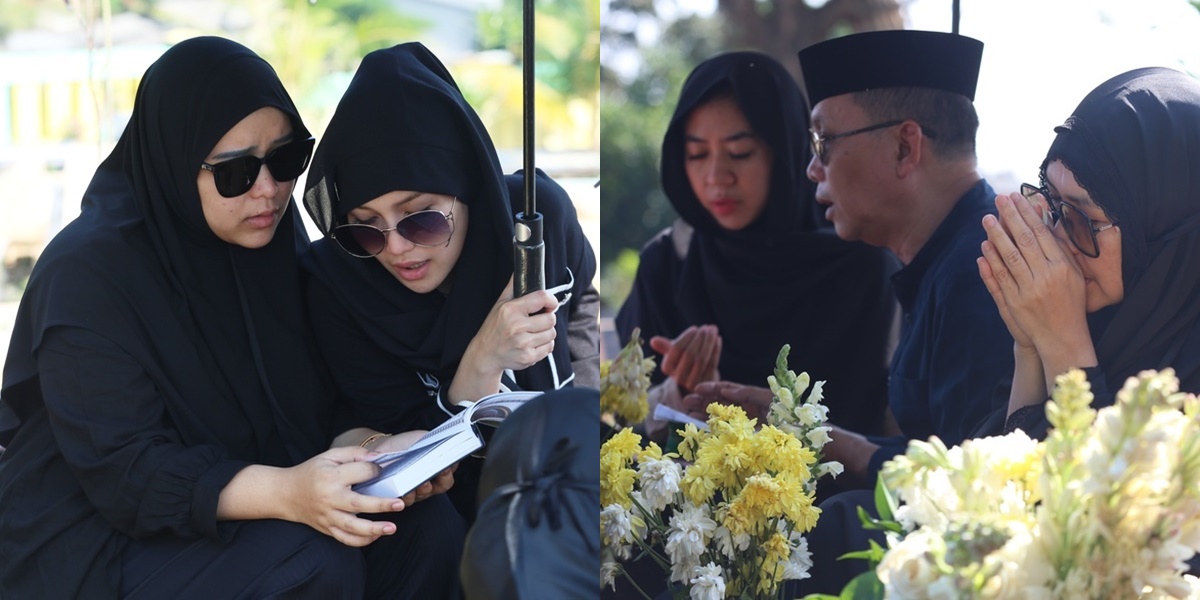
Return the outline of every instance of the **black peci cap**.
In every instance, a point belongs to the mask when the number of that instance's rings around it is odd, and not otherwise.
[[[811,107],[829,97],[872,89],[892,87],[926,87],[957,93],[973,100],[982,56],[983,43],[972,38],[950,33],[906,30],[889,30],[854,34],[817,43],[802,50],[798,53],[809,102]]]

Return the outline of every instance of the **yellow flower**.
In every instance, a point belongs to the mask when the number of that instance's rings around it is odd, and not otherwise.
[[[762,546],[765,555],[760,565],[759,583],[757,592],[759,597],[769,597],[773,596],[778,585],[782,580],[786,564],[790,556],[791,546],[787,537],[781,532],[777,531],[767,539]]]
[[[741,491],[731,501],[726,523],[732,534],[746,533],[752,535],[758,535],[771,525],[771,519],[784,516],[800,531],[809,531],[815,524],[819,510],[812,507],[813,497],[804,491],[802,481],[760,474],[749,477]]]
[[[640,442],[642,438],[628,429],[621,429],[601,446],[600,461],[601,505],[618,504],[627,509],[631,503],[629,495],[633,488],[636,478],[636,472],[629,467],[634,456],[641,451]]]
[[[641,346],[640,329],[635,328],[628,343],[620,352],[614,361],[601,364],[601,413],[616,413],[627,423],[641,422],[648,414],[648,404],[647,400],[651,374],[655,367],[654,359],[644,357]]]

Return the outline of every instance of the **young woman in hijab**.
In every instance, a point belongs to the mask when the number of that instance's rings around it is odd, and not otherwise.
[[[826,383],[825,394],[833,422],[860,433],[880,433],[887,399],[887,363],[894,302],[888,278],[895,265],[885,251],[842,240],[825,224],[813,199],[814,186],[804,174],[810,155],[808,109],[793,78],[776,60],[754,51],[718,55],[700,64],[687,78],[662,144],[662,188],[681,218],[644,246],[634,286],[615,321],[622,339],[627,341],[635,327],[662,358],[653,378],[652,402],[682,408],[681,396],[700,388],[704,396],[738,401],[746,387],[703,382],[718,381],[765,387],[781,346],[791,344],[790,365]],[[649,434],[659,436],[666,423],[647,419]],[[704,407],[687,402],[700,415]]]
[[[291,199],[294,182],[306,167],[314,142],[272,68],[250,50],[222,38],[195,38],[174,46],[149,68],[141,81],[130,122],[85,192],[81,215],[52,240],[36,265],[20,307],[4,371],[0,417],[0,568],[0,596],[17,598],[192,597],[362,597],[364,585],[361,546],[399,531],[395,523],[356,516],[401,510],[405,502],[357,495],[349,487],[377,473],[360,448],[328,449],[332,394],[307,331],[300,298],[298,250],[307,241]],[[453,508],[443,497],[407,508],[423,516],[399,528],[408,543],[393,552],[391,570],[414,576],[400,589],[439,597],[454,591],[453,564],[462,545],[454,536]],[[414,550],[414,535],[430,538]]]
[[[1056,376],[1074,367],[1085,369],[1098,407],[1110,405],[1126,379],[1145,369],[1174,368],[1183,391],[1200,392],[1200,212],[1200,96],[1200,82],[1190,76],[1165,68],[1144,68],[1117,75],[1090,92],[1061,127],[1041,166],[1041,186],[1023,186],[1030,203],[1016,193],[996,198],[1000,220],[988,216],[982,223],[989,236],[978,259],[980,272],[1014,338],[1015,367],[1005,430],[1021,428],[1032,436],[1044,437],[1048,427],[1044,407]],[[1048,204],[1054,223],[1048,228],[1040,218]],[[1005,419],[995,419],[994,431]]]
[[[385,451],[396,441],[383,433],[436,427],[467,402],[505,390],[550,390],[572,385],[599,387],[598,296],[591,284],[597,263],[567,194],[540,171],[536,180],[537,208],[544,220],[546,290],[512,299],[514,214],[523,209],[522,175],[504,176],[488,133],[442,63],[420,43],[409,43],[367,54],[344,95],[315,154],[304,205],[327,238],[315,242],[304,258],[311,323],[338,389],[337,444],[358,445]],[[461,463],[451,495],[467,519],[473,517],[479,460]]]

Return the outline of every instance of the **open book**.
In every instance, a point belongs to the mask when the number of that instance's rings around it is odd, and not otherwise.
[[[516,391],[493,394],[472,403],[464,410],[420,438],[407,450],[381,454],[371,460],[383,468],[376,478],[351,486],[355,492],[378,497],[401,497],[484,445],[483,437],[476,428],[477,423],[495,427],[512,413],[533,398],[542,395],[542,391]]]

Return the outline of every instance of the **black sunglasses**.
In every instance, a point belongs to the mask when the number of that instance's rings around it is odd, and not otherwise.
[[[294,181],[307,168],[315,142],[313,137],[291,141],[269,152],[262,158],[251,155],[242,156],[214,164],[202,163],[201,168],[212,173],[217,191],[224,197],[230,198],[244,194],[252,188],[262,166],[266,165],[272,176],[278,182]]]
[[[387,245],[387,233],[394,231],[415,245],[428,247],[448,246],[454,230],[453,223],[453,200],[451,210],[447,213],[432,209],[418,211],[401,218],[393,228],[383,229],[363,223],[354,223],[339,225],[331,230],[331,235],[343,250],[355,257],[370,258],[380,254]]]
[[[1049,207],[1051,218],[1051,226],[1062,223],[1070,241],[1081,253],[1091,258],[1098,258],[1100,253],[1096,237],[1097,233],[1114,227],[1118,223],[1114,221],[1102,226],[1097,226],[1081,209],[1050,194],[1048,189],[1044,187],[1036,187],[1030,184],[1023,183],[1020,188],[1022,195],[1028,199],[1040,194],[1045,198]]]

